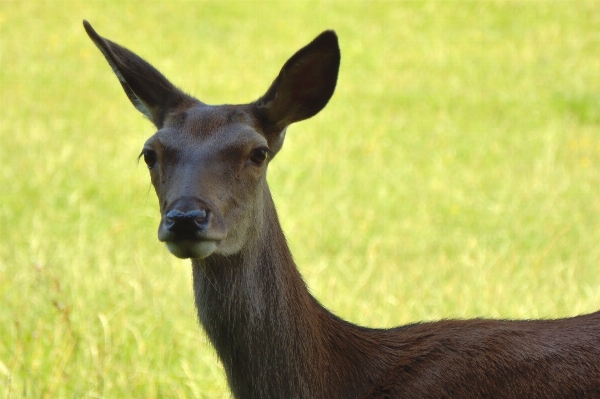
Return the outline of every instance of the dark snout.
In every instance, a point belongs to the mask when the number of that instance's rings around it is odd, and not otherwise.
[[[162,218],[158,233],[159,240],[165,242],[170,252],[181,258],[204,258],[212,253],[226,234],[225,224],[221,215],[208,201],[193,197],[184,197],[172,203]]]
[[[209,213],[207,209],[200,209],[187,212],[183,212],[179,210],[172,210],[167,213],[165,218],[164,225],[165,229],[169,232],[181,239],[193,239],[197,238],[198,234],[205,230],[209,224]]]

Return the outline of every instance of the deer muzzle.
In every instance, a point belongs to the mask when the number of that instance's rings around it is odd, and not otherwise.
[[[197,198],[183,198],[173,203],[168,211],[163,214],[158,233],[159,240],[165,243],[171,253],[180,258],[195,258],[202,259],[212,254],[217,248],[220,242],[226,235],[226,230],[223,218],[207,201]]]

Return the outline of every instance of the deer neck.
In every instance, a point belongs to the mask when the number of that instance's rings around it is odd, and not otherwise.
[[[331,397],[334,389],[339,393],[340,387],[333,382],[343,376],[336,364],[341,353],[360,362],[365,361],[355,348],[366,346],[352,344],[365,330],[345,322],[329,313],[311,296],[295,265],[278,220],[270,194],[265,199],[265,223],[259,231],[252,231],[254,241],[236,255],[225,257],[214,257],[193,261],[193,275],[195,299],[200,321],[223,363],[233,393],[236,398],[260,398]],[[315,365],[325,365],[326,369],[318,369]]]

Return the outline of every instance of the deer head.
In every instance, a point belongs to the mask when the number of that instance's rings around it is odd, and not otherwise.
[[[158,70],[129,50],[97,34],[88,21],[83,21],[86,32],[108,61],[132,104],[153,123],[157,130],[146,142],[140,155],[149,169],[151,180],[159,200],[161,219],[158,230],[158,239],[165,243],[171,253],[180,258],[203,259],[213,254],[228,256],[241,250],[252,238],[252,232],[260,231],[264,223],[263,205],[268,191],[266,173],[268,165],[281,148],[289,124],[315,116],[327,103],[335,90],[340,60],[340,52],[334,31],[325,31],[289,59],[265,94],[254,102],[240,105],[208,105],[184,93],[167,80]]]

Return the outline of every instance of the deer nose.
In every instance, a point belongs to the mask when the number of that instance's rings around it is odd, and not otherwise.
[[[165,212],[162,217],[158,230],[158,237],[161,242],[173,243],[213,241],[220,241],[226,236],[227,232],[223,217],[215,206],[203,198],[191,197],[181,197],[169,205],[165,204]]]
[[[209,223],[209,210],[199,209],[201,210],[195,210],[184,212],[177,210],[171,210],[166,215],[164,223],[166,229],[170,232],[182,238],[187,237],[194,238],[197,232],[199,232],[207,228]]]

